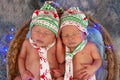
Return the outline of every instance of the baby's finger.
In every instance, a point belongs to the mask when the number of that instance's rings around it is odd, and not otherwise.
[[[56,75],[60,75],[62,73],[59,71],[55,71],[54,74]]]
[[[85,72],[80,74],[79,74],[78,78],[81,79],[82,79],[88,74]]]
[[[53,69],[53,72],[59,72],[59,70],[57,69]]]
[[[30,72],[27,74],[32,78],[34,78],[33,74]]]
[[[83,70],[82,68],[79,72],[79,74],[82,74],[86,72],[86,71],[85,67]]]
[[[90,75],[86,74],[88,75],[83,76],[83,78],[88,80],[90,77]]]

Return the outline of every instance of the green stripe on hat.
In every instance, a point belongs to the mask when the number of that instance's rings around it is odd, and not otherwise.
[[[78,18],[74,16],[65,16],[64,19],[63,17],[61,21],[62,23],[68,20],[69,21],[73,21],[78,23],[82,25],[82,27],[87,27],[87,25],[88,21],[86,20],[87,21],[83,21],[83,20]]]
[[[44,20],[55,26],[57,28],[59,28],[59,25],[54,22],[54,20],[51,20],[43,18],[39,18],[38,20]]]
[[[55,10],[55,8],[53,8],[49,3],[48,5],[47,3],[43,5],[41,9],[42,10]]]
[[[58,31],[55,30],[49,26],[45,24],[43,24],[39,22],[31,22],[30,24],[30,28],[31,28],[35,25],[42,26],[40,27],[45,27],[49,29],[53,32],[54,32],[56,36],[58,35]]]
[[[48,17],[52,19],[57,22],[58,22],[60,21],[56,19],[51,16],[42,14],[39,15],[34,17],[33,16],[32,20],[36,19],[40,17]]]

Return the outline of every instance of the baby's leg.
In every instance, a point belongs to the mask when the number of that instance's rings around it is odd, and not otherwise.
[[[22,80],[20,76],[16,76],[14,80]]]

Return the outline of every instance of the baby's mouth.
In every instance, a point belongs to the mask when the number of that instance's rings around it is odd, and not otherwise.
[[[77,44],[75,42],[69,42],[69,45]]]
[[[44,43],[44,41],[42,40],[35,40],[37,41],[35,42]]]

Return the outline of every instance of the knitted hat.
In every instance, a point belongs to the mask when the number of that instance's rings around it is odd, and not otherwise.
[[[42,6],[40,10],[35,10],[32,16],[32,20],[30,24],[30,31],[31,29],[34,25],[37,25],[48,28],[49,29],[53,32],[54,32],[57,37],[57,35],[59,27],[59,19],[56,9],[52,6],[49,4],[54,2],[50,1],[46,1],[44,5]]]
[[[67,25],[73,25],[77,27],[77,28],[83,32],[86,32],[84,33],[89,34],[87,32],[88,20],[85,15],[82,11],[80,11],[78,7],[71,7],[71,8],[64,12],[61,18],[61,28],[62,28]]]

